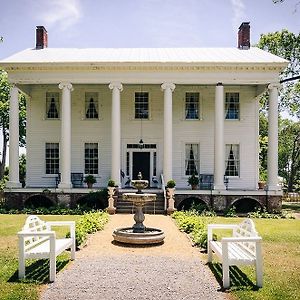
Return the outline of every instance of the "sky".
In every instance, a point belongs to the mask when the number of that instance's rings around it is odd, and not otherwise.
[[[300,0],[286,0],[282,3],[274,4],[272,0],[0,0],[0,36],[3,36],[3,41],[0,45],[0,60],[27,48],[33,48],[35,44],[35,26],[44,25],[48,32],[49,47],[55,48],[124,47],[236,47],[238,26],[244,21],[251,23],[251,44],[257,43],[261,33],[273,32],[285,28],[294,33],[300,33]]]

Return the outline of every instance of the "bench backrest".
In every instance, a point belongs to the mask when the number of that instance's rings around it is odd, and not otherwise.
[[[233,232],[233,236],[236,237],[257,237],[258,235],[257,231],[256,231],[254,222],[250,219],[248,218],[246,219],[238,225],[238,226]],[[241,242],[240,245],[241,246],[246,249],[250,252],[255,255],[255,243],[253,242]]]
[[[32,215],[26,218],[25,224],[22,229],[22,231],[27,233],[31,233],[43,232],[49,230],[47,226],[46,222],[42,221],[38,216]],[[48,237],[36,236],[29,236],[24,239],[25,245],[25,250],[27,250],[35,246],[36,245],[41,243],[49,239]]]

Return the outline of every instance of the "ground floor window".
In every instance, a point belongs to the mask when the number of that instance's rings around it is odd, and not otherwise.
[[[239,145],[237,144],[226,144],[226,151],[225,158],[226,156],[225,167],[225,176],[239,176],[240,172],[240,162]]]
[[[85,160],[85,174],[98,174],[99,170],[99,162],[98,147],[98,143],[86,143],[84,144]]]
[[[189,144],[185,144],[185,175],[189,176],[195,174],[193,175],[198,175],[199,173],[199,144],[195,144],[187,143]]]
[[[46,143],[45,148],[45,156],[46,170],[46,174],[58,174],[59,172],[59,143]]]

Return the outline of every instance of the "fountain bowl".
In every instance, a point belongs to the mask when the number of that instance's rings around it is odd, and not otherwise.
[[[114,240],[121,243],[131,244],[144,245],[158,244],[162,243],[165,237],[164,233],[162,230],[155,228],[146,227],[144,232],[142,233],[137,233],[133,232],[133,228],[131,227],[126,227],[124,228],[119,228],[114,230],[113,235]]]
[[[125,200],[133,202],[135,204],[139,205],[143,205],[147,202],[152,202],[156,200],[156,194],[146,193],[141,194],[135,193],[124,193],[122,196],[123,200]]]

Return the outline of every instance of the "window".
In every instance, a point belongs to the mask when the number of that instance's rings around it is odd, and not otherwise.
[[[199,93],[188,92],[186,93],[185,104],[185,118],[188,120],[192,120],[199,119]]]
[[[240,166],[239,149],[239,145],[237,144],[226,144],[226,151],[225,172],[225,176],[239,176],[240,171],[239,170]]]
[[[86,119],[98,119],[99,114],[98,113],[98,93],[91,92],[87,92],[86,94],[85,92],[85,115]]]
[[[46,118],[49,119],[58,119],[59,117],[59,93],[47,92],[46,95]]]
[[[84,148],[85,146],[85,174],[98,174],[99,169],[98,168],[99,163],[98,162],[98,143],[85,143]]]
[[[135,95],[135,119],[148,119],[149,117],[149,93],[147,92],[136,92]]]
[[[225,119],[230,120],[238,120],[239,118],[239,108],[240,104],[239,101],[239,93],[226,93],[225,106]]]
[[[197,144],[186,144],[185,147],[185,175],[187,175],[189,176],[194,174],[197,175],[199,174],[199,145]]]
[[[59,172],[59,143],[46,143],[45,150],[45,156],[46,170],[46,174],[58,174]]]

